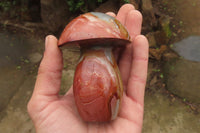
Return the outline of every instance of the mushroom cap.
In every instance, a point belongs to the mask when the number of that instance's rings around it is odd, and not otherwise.
[[[77,47],[84,47],[101,45],[114,46],[124,46],[129,43],[130,43],[130,37],[127,31],[123,25],[116,19],[115,18],[103,13],[97,12],[90,12],[79,16],[71,21],[65,28],[60,37],[58,42],[58,46],[63,46],[70,47],[68,46]]]

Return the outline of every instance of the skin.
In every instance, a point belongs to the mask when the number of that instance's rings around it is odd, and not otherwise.
[[[120,113],[116,119],[110,122],[104,123],[87,123],[83,121],[80,117],[78,113],[75,105],[72,87],[63,97],[58,94],[60,88],[62,71],[63,67],[62,54],[60,50],[57,45],[57,40],[54,36],[50,35],[46,37],[44,57],[43,58],[40,65],[36,82],[34,90],[31,98],[27,106],[29,114],[34,124],[37,133],[64,133],[68,132],[73,133],[94,133],[98,132],[103,133],[141,133],[142,129],[143,120],[144,98],[144,94],[147,74],[148,58],[148,42],[146,38],[142,35],[140,35],[142,22],[142,16],[140,12],[134,9],[133,5],[127,4],[121,7],[117,15],[112,12],[106,13],[117,18],[128,30],[130,34],[132,39],[132,43],[126,47],[121,56],[116,56],[121,74],[123,82],[124,87],[124,91]]]

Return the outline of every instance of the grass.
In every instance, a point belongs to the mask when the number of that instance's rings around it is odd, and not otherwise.
[[[163,80],[164,76],[161,72],[160,77],[161,78],[162,78]]]

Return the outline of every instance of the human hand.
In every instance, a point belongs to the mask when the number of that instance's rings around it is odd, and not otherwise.
[[[57,45],[57,39],[53,36],[47,36],[45,44],[45,49],[44,56],[40,65],[36,82],[33,94],[28,104],[28,111],[35,126],[37,133],[64,133],[68,132],[73,133],[85,133],[89,132],[93,133],[97,132],[108,133],[118,133],[116,132],[124,133],[128,133],[132,132],[136,133],[140,133],[142,129],[143,113],[144,92],[146,81],[147,72],[148,54],[148,42],[146,38],[140,34],[141,30],[142,16],[139,12],[135,10],[133,6],[129,4],[127,4],[121,7],[116,17],[114,13],[108,13],[108,14],[117,18],[128,30],[131,36],[133,42],[129,45],[127,47],[120,57],[119,60],[119,67],[121,74],[124,86],[124,92],[122,100],[121,109],[120,113],[116,119],[110,122],[104,123],[87,123],[82,120],[79,115],[76,108],[72,88],[63,96],[59,96],[59,92],[61,80],[62,70],[63,69],[62,54]]]

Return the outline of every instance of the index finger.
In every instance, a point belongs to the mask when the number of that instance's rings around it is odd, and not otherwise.
[[[125,25],[131,37],[132,41],[132,42],[129,46],[128,44],[125,50],[124,50],[119,63],[119,67],[121,74],[124,86],[124,88],[126,88],[129,77],[130,72],[131,68],[132,60],[132,54],[133,48],[132,50],[133,44],[133,42],[135,38],[135,36],[140,34],[141,30],[142,20],[142,16],[140,12],[136,10],[132,10],[128,12],[127,17],[125,23]]]
[[[44,56],[41,62],[38,72],[37,80],[36,81],[34,90],[33,95],[47,96],[48,98],[57,97],[60,87],[60,80],[61,80],[63,64],[62,59],[62,54],[60,50],[57,45],[57,41],[56,37],[50,35],[46,37],[45,48]]]

